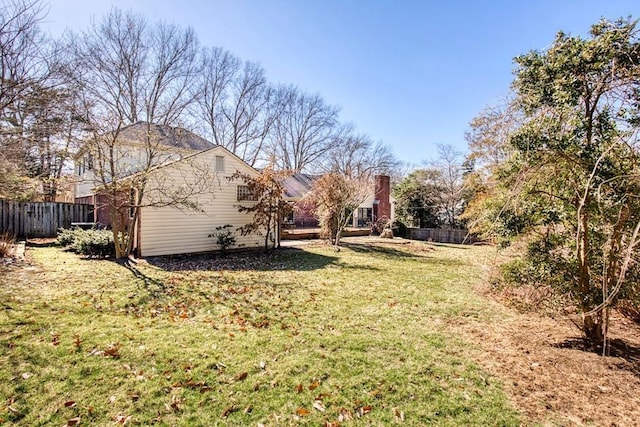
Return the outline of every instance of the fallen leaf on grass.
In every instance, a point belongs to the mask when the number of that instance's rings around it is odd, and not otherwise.
[[[299,408],[296,410],[296,414],[301,417],[302,417],[306,416],[310,414],[310,411],[304,408]]]
[[[353,414],[348,410],[344,408],[341,408],[340,411],[338,418],[339,421],[341,422],[348,421],[353,419]]]
[[[321,401],[325,398],[331,396],[331,393],[319,393],[315,398],[315,400],[320,401]]]
[[[76,402],[71,400],[64,402],[64,406],[67,407],[72,407],[72,408],[76,406]]]
[[[75,426],[80,423],[81,419],[80,417],[76,417],[68,420],[66,425],[69,426]]]
[[[171,398],[171,402],[169,403],[165,403],[165,408],[166,408],[168,412],[178,412],[180,409],[179,405],[184,401],[180,398],[174,395]]]
[[[304,388],[303,384],[299,384],[296,388],[297,393],[301,393],[302,392]]]
[[[317,400],[315,402],[314,400],[313,406],[315,409],[321,412],[324,412],[326,409],[322,402]]]
[[[225,408],[221,415],[221,418],[226,418],[232,413],[238,411],[238,408],[234,405],[228,406],[230,407]]]
[[[243,372],[241,373],[235,377],[235,381],[242,381],[246,379],[248,375],[248,372]]]
[[[315,381],[309,386],[309,390],[314,390],[319,386],[319,382]]]
[[[105,349],[103,354],[108,357],[116,358],[116,359],[121,357],[119,356],[121,356],[119,352],[121,345],[120,343],[111,343],[108,348]]]
[[[329,422],[331,421],[325,421],[323,425],[323,427],[340,427],[341,425],[342,424],[338,421]]]
[[[124,415],[118,414],[115,419],[116,423],[124,425],[128,425],[132,418],[132,416],[131,415],[125,416],[127,415]]]
[[[396,423],[397,422],[403,422],[405,421],[405,417],[404,412],[397,409],[398,408],[393,408],[394,415]]]
[[[371,412],[372,408],[370,405],[366,405],[368,406],[363,406],[357,409],[356,411],[356,415],[359,417],[361,417]]]

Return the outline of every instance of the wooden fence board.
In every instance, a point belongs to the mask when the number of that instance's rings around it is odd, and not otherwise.
[[[17,238],[55,237],[59,228],[69,228],[73,222],[91,222],[93,218],[93,205],[87,204],[80,204],[49,202],[15,202],[0,199],[0,234],[8,234]]]
[[[477,241],[466,229],[450,229],[428,228],[409,228],[409,238],[413,240],[417,240],[430,241],[440,243],[450,243],[459,244],[464,243],[471,244]]]

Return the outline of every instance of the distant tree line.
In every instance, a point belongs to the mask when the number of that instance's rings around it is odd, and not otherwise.
[[[432,228],[465,228],[465,221],[461,216],[469,199],[464,180],[471,167],[470,160],[464,158],[463,153],[457,150],[453,146],[438,144],[437,149],[438,157],[425,163],[423,167],[417,168],[406,175],[395,185],[393,193],[396,200],[396,212],[397,220],[407,227]]]
[[[311,173],[333,172],[369,175],[394,172],[399,164],[388,146],[356,131],[353,126],[342,121],[339,107],[329,104],[318,93],[309,93],[293,85],[271,83],[266,78],[264,69],[257,63],[242,60],[221,47],[202,46],[193,30],[162,22],[150,22],[141,14],[115,8],[80,32],[67,31],[58,39],[52,39],[43,32],[40,25],[46,14],[46,5],[39,0],[8,0],[0,9],[0,198],[54,200],[73,155],[99,140],[102,147],[114,147],[123,128],[139,122],[187,128],[228,149],[253,166],[261,167],[271,163],[278,169]],[[158,160],[157,141],[145,140],[148,167]],[[105,170],[109,168],[108,148],[103,158]]]

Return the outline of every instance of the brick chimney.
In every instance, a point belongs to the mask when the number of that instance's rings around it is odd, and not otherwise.
[[[385,175],[375,175],[375,198],[373,210],[374,220],[384,217],[391,218],[390,188],[390,177]]]

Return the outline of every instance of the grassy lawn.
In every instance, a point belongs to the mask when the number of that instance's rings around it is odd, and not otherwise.
[[[0,273],[0,421],[24,425],[150,425],[390,425],[519,425],[518,415],[506,400],[499,383],[468,360],[469,344],[446,329],[447,323],[470,317],[492,319],[497,315],[470,288],[483,277],[482,261],[491,253],[488,248],[417,245],[370,246],[353,244],[339,252],[323,246],[288,249],[268,256],[257,254],[175,260],[159,259],[128,267],[110,261],[86,260],[56,248],[30,248],[33,267]]]

